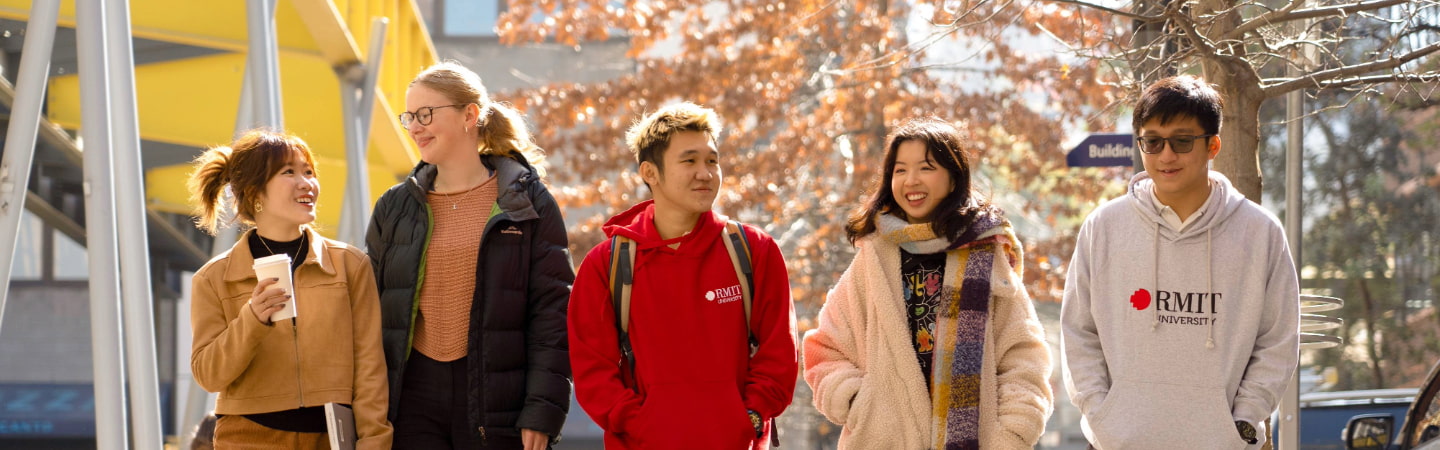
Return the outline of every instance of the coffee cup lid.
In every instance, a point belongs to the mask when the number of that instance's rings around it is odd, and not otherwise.
[[[290,256],[287,254],[281,253],[257,259],[254,262],[254,266],[259,266],[280,263],[289,264],[291,260]]]

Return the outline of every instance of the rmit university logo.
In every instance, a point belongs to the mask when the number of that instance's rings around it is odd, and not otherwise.
[[[1130,304],[1137,310],[1144,310],[1151,304],[1151,295],[1146,289],[1138,289],[1130,296]]]
[[[733,286],[711,290],[706,292],[705,297],[707,301],[715,302],[722,304],[742,299],[741,287],[738,284]]]
[[[1129,298],[1130,305],[1136,310],[1144,311],[1153,304],[1158,313],[1158,320],[1162,323],[1169,323],[1185,325],[1208,325],[1211,318],[1212,313],[1218,314],[1217,304],[1223,298],[1221,293],[1182,292],[1157,290],[1153,298],[1150,291],[1143,289],[1136,289]]]

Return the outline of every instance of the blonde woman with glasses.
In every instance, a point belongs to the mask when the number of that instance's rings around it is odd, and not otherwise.
[[[396,449],[487,448],[540,450],[557,440],[568,410],[571,387],[565,324],[570,287],[574,279],[563,218],[535,165],[544,158],[517,111],[490,98],[476,73],[458,64],[446,61],[417,74],[406,94],[406,110],[398,118],[418,147],[422,160],[408,177],[385,193],[376,204],[365,243],[375,268],[381,298],[385,352],[391,391],[390,418],[396,425]]]

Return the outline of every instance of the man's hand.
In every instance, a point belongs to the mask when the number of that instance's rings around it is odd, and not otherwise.
[[[525,450],[546,450],[549,440],[549,435],[538,431],[527,429],[522,429],[521,433],[523,445]]]

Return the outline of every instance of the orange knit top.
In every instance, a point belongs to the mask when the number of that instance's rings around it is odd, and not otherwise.
[[[467,355],[467,341],[472,303],[474,298],[478,253],[484,230],[498,197],[497,184],[493,176],[470,190],[448,193],[428,192],[427,199],[432,211],[433,221],[430,241],[425,257],[425,274],[419,293],[419,313],[413,342],[414,348],[430,358],[444,362],[457,360]]]

